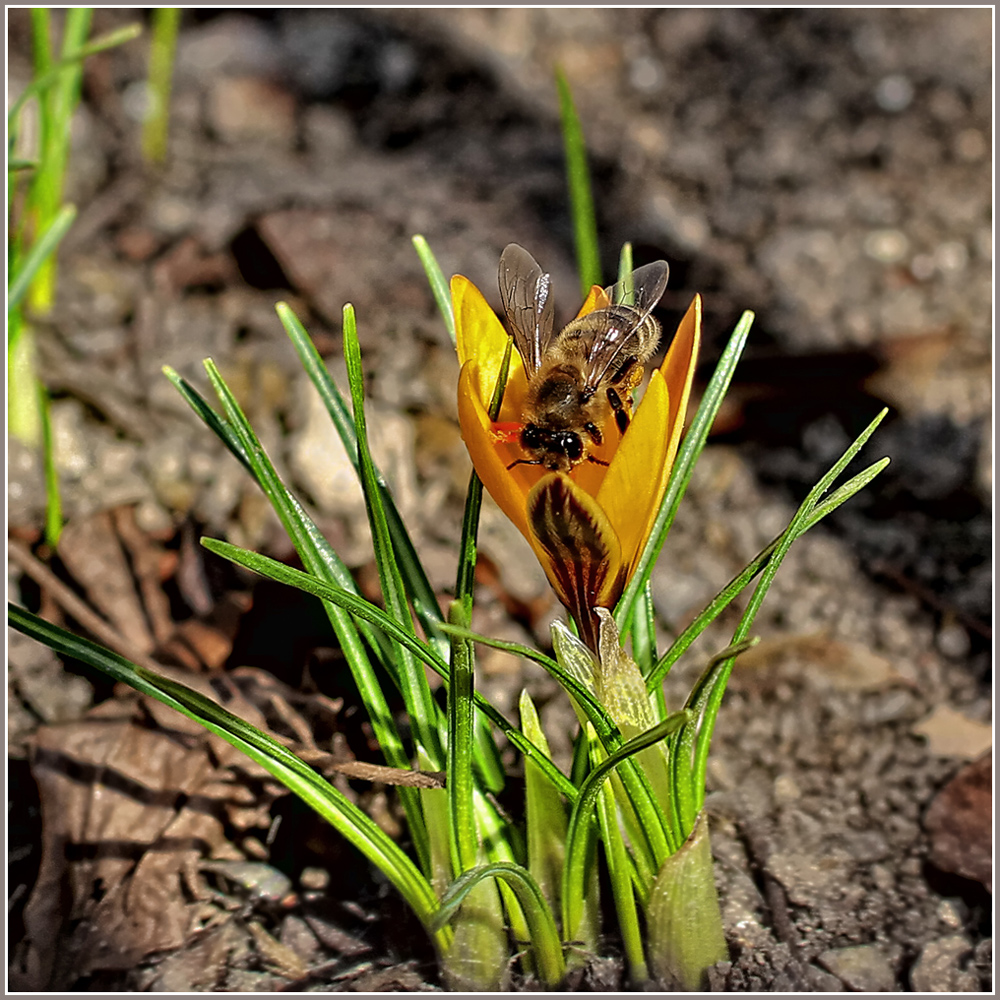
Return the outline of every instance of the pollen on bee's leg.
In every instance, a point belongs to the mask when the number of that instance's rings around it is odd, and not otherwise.
[[[506,443],[518,443],[525,426],[522,422],[495,422],[491,424],[491,433],[496,441]]]

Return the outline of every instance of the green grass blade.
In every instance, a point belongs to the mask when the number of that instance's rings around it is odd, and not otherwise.
[[[825,500],[816,505],[802,526],[800,534],[804,533],[834,510],[852,497],[869,483],[890,463],[890,459],[886,457],[873,464],[839,488]]]
[[[473,727],[474,649],[472,642],[453,639],[448,694],[448,734],[447,761],[450,830],[456,863],[456,874],[460,874],[474,867],[479,851],[473,805],[473,777],[472,762],[474,743]],[[466,609],[460,599],[452,602],[450,620],[457,625],[468,625]]]
[[[425,238],[420,235],[414,235],[411,240],[423,266],[434,297],[450,337],[453,344],[457,342],[456,329],[450,291],[450,286]]]
[[[271,503],[308,571],[331,584],[348,590],[355,587],[350,573],[332,550],[312,520],[307,517],[298,502],[284,486],[237,402],[213,363],[206,361],[206,370],[226,414],[227,436],[231,434],[258,484]],[[380,650],[377,633],[358,626],[352,618],[336,605],[328,602],[324,606],[350,667],[379,745],[389,766],[404,767],[409,766],[409,756],[398,733],[393,716],[361,638],[371,638],[369,648]],[[407,810],[414,810],[410,823],[418,850],[425,846],[419,811],[419,801],[414,789],[400,788],[399,794]],[[385,662],[384,666],[391,672],[392,663]]]
[[[37,385],[42,428],[44,476],[46,496],[46,518],[45,537],[48,544],[53,549],[57,548],[63,525],[62,503],[59,487],[58,471],[56,466],[48,389],[39,381]]]
[[[810,524],[823,495],[861,449],[889,411],[884,408],[809,493],[778,542],[773,554],[764,569],[733,637],[733,645],[745,640],[781,563],[791,546]],[[698,808],[703,804],[708,752],[714,726],[733,662],[731,657],[713,683],[699,731],[695,751],[695,787],[699,797]],[[857,479],[863,484],[871,480],[884,465],[884,461],[870,467],[834,494],[846,500],[857,491],[853,486]]]
[[[636,599],[648,582],[693,472],[695,464],[703,449],[709,432],[731,381],[735,368],[746,342],[754,317],[753,313],[745,312],[738,323],[707,387],[694,419],[683,441],[662,503],[636,569],[615,611],[615,619],[622,636],[626,634],[631,624]]]
[[[746,587],[761,571],[775,551],[782,536],[779,536],[764,549],[724,588],[680,635],[657,663],[647,679],[647,690],[651,691],[658,687],[673,665],[707,627]]]
[[[619,824],[613,789],[606,784],[601,787],[597,802],[599,828],[614,899],[616,919],[628,965],[630,981],[636,985],[647,982],[648,976],[643,937],[641,929],[630,861],[623,833]]]
[[[164,374],[194,411],[225,445],[251,475],[255,475],[254,470],[239,438],[230,424],[218,415],[194,387],[170,366],[164,366],[162,370]]]
[[[19,306],[25,294],[42,267],[54,252],[76,218],[77,212],[75,205],[68,204],[63,206],[46,227],[27,253],[17,262],[16,269],[10,277],[7,308],[8,314]]]
[[[368,621],[392,636],[395,641],[408,644],[412,653],[448,683],[448,665],[432,648],[401,628],[395,620],[356,593],[290,567],[267,557],[216,539],[202,538],[202,545],[211,551],[271,579],[294,587],[348,611],[357,619]],[[572,800],[576,797],[576,788],[555,766],[550,759],[529,741],[488,702],[481,695],[475,694],[476,708],[504,733],[510,743],[524,755],[531,758],[562,793]]]
[[[436,915],[437,903],[433,890],[411,861],[375,823],[307,764],[275,740],[204,696],[177,682],[141,667],[89,641],[73,635],[14,605],[9,605],[9,622],[13,627],[64,655],[76,658],[191,718],[253,759],[322,816],[384,873],[410,905],[424,924],[430,929]]]
[[[624,286],[634,271],[633,252],[632,244],[629,241],[623,244],[619,259],[618,277],[617,281]]]
[[[148,81],[149,98],[152,103],[151,112],[145,120],[142,133],[142,150],[147,162],[161,163],[166,159],[172,75],[181,13],[180,7],[153,8]]]
[[[36,77],[19,95],[8,112],[8,129],[11,130],[18,115],[29,100],[45,91],[56,81],[63,70],[79,64],[90,56],[120,45],[139,37],[142,33],[142,26],[137,23],[111,31],[92,40],[83,46],[74,54],[55,63],[49,62],[47,70],[40,75],[36,64]]]
[[[438,627],[444,616],[406,527],[381,473],[373,463],[376,481],[398,565],[415,612],[426,633],[434,640],[440,651],[444,651],[446,644]],[[353,417],[343,397],[304,327],[287,304],[278,302],[276,311],[307,373],[317,390],[359,477],[361,472],[356,429]]]
[[[364,377],[353,307],[347,304],[344,308],[343,330],[345,361],[351,390],[361,478],[372,536],[375,558],[387,611],[404,629],[413,632],[413,625],[403,583],[396,560],[378,482],[378,476],[371,458],[364,409]],[[445,759],[440,730],[437,725],[437,710],[425,675],[408,647],[400,645],[398,678],[417,741],[428,753],[431,758],[444,764]]]
[[[574,104],[568,80],[561,69],[557,69],[556,75],[566,162],[567,176],[574,229],[577,259],[577,266],[583,297],[587,295],[592,285],[601,285],[601,270],[596,218],[582,126]]]

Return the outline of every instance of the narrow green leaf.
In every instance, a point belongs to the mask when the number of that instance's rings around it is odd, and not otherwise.
[[[672,666],[706,628],[746,587],[761,571],[775,551],[782,536],[779,536],[766,547],[719,593],[681,634],[659,660],[647,679],[647,690],[659,687]]]
[[[556,75],[565,152],[567,175],[575,237],[578,271],[583,297],[587,295],[592,285],[601,284],[601,271],[596,219],[584,137],[579,117],[576,111],[568,81],[562,70],[557,68]]]
[[[528,846],[528,868],[554,912],[559,906],[559,893],[564,862],[567,821],[564,804],[558,792],[531,761],[525,761],[525,818]],[[550,751],[534,705],[526,689],[520,695],[519,706],[522,732],[545,752]],[[597,944],[595,939],[587,943]]]
[[[48,391],[42,383],[38,382],[39,411],[41,415],[43,442],[43,457],[46,497],[46,522],[45,537],[48,544],[53,550],[57,548],[63,525],[62,501],[60,492],[58,471],[56,464],[51,418],[50,402]]]
[[[373,461],[374,473],[398,565],[415,612],[424,630],[443,654],[448,647],[438,627],[444,616],[403,520],[381,473]],[[277,303],[276,311],[307,373],[317,390],[340,437],[346,452],[360,478],[361,471],[355,422],[347,405],[305,328],[286,303]]]
[[[456,876],[474,867],[479,850],[476,834],[473,805],[472,753],[473,749],[473,673],[474,659],[472,643],[464,640],[453,640],[452,647],[448,701],[448,731],[447,762],[450,829],[456,864]],[[462,601],[456,599],[451,605],[450,622],[465,627],[468,623],[467,613]]]
[[[54,64],[42,75],[37,75],[21,93],[8,112],[8,129],[13,130],[14,122],[28,100],[49,88],[64,70],[77,65],[90,56],[133,40],[142,34],[142,26],[136,23],[109,32],[92,40],[81,48],[77,52]]]
[[[11,276],[8,288],[8,299],[7,308],[8,314],[19,306],[25,294],[41,268],[54,252],[76,218],[77,211],[74,205],[67,204],[60,209],[28,251],[19,261],[16,270]]]
[[[417,639],[381,610],[355,593],[314,576],[308,575],[269,558],[216,539],[202,538],[202,545],[211,551],[272,579],[293,586],[350,612],[355,618],[370,622],[391,636],[395,642],[408,644],[410,651],[448,683],[448,665],[433,648]],[[551,761],[481,695],[474,694],[477,709],[502,732],[513,746],[527,757],[531,757],[563,794],[572,800],[576,798],[576,789]]]
[[[143,154],[148,162],[161,163],[166,159],[167,150],[171,87],[175,53],[181,14],[181,9],[176,7],[153,8],[148,80],[148,93],[152,108],[143,125],[142,140]]]
[[[793,543],[804,531],[823,495],[858,453],[889,411],[884,408],[809,493],[778,542],[773,554],[764,569],[733,637],[734,644],[745,640],[782,561]],[[699,731],[695,751],[695,786],[699,810],[703,803],[708,754],[712,733],[732,666],[731,658],[714,681]],[[874,475],[874,465],[860,475],[863,479],[870,471]]]
[[[232,435],[237,446],[235,454],[245,456],[247,466],[277,514],[308,571],[316,577],[347,590],[355,588],[350,574],[298,502],[285,487],[233,395],[213,363],[207,360],[205,368],[226,414],[224,441]],[[377,633],[359,625],[335,603],[327,602],[325,608],[365,705],[379,746],[389,766],[406,768],[409,764],[409,756],[400,737],[395,721],[361,637],[375,650],[381,649]],[[426,844],[417,795],[414,789],[400,787],[399,795],[410,818],[410,828],[419,852],[425,852]],[[216,417],[212,424],[222,426],[222,418]],[[392,676],[392,662],[383,661]],[[193,403],[191,395],[185,395]]]
[[[820,503],[812,510],[802,526],[800,534],[804,533],[871,482],[890,462],[889,458],[885,457],[872,465],[839,488],[826,499]]]
[[[628,964],[630,982],[636,986],[645,983],[648,977],[643,936],[639,919],[638,910],[629,857],[619,822],[612,788],[607,784],[602,784],[597,800],[597,808],[600,837],[604,850],[614,900],[617,923]]]
[[[361,479],[372,537],[375,559],[387,612],[405,630],[413,633],[413,625],[406,599],[405,587],[399,572],[381,494],[378,485],[378,476],[371,458],[364,407],[364,377],[353,306],[345,305],[343,313],[343,327],[345,362],[351,391]],[[408,646],[398,645],[399,681],[416,738],[432,758],[444,763],[445,756],[436,722],[437,707],[433,700],[426,677]]]
[[[628,280],[634,271],[633,252],[632,244],[629,241],[623,244],[619,259],[618,282],[624,285]]]
[[[571,814],[566,843],[566,861],[562,891],[564,926],[573,927],[579,922],[578,904],[583,897],[583,878],[585,873],[586,825],[592,821],[594,809],[602,786],[612,773],[634,755],[660,741],[678,729],[689,719],[689,713],[684,710],[673,714],[647,731],[628,741],[621,748],[594,767],[585,780]],[[665,850],[661,857],[668,856]]]
[[[420,235],[414,235],[411,240],[423,266],[436,302],[450,337],[453,344],[457,342],[455,321],[451,299],[450,286],[425,238]]]

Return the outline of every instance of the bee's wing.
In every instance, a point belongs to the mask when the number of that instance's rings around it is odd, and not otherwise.
[[[619,359],[623,360],[631,353],[635,353],[635,340],[642,332],[643,325],[662,296],[667,284],[670,267],[662,260],[637,268],[627,278],[604,290],[613,305],[592,314],[593,321],[600,324],[595,331],[587,354],[585,388],[595,390]]]
[[[509,244],[501,256],[498,275],[500,295],[516,346],[522,358],[529,378],[538,370],[553,333],[553,306],[550,294],[550,278],[525,249],[516,244]]]

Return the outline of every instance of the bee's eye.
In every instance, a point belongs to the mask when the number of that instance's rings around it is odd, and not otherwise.
[[[582,440],[578,434],[570,432],[565,434],[561,442],[563,453],[572,461],[578,460],[582,457],[583,451]]]

